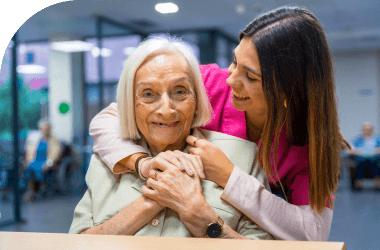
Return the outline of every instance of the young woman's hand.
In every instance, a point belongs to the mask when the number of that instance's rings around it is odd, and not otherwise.
[[[166,162],[178,168],[182,171],[186,172],[187,175],[192,177],[196,175],[200,177],[198,178],[204,179],[205,177],[203,169],[203,165],[201,160],[199,156],[193,155],[176,150],[174,151],[167,151],[159,153],[157,156],[151,159],[148,159],[143,162],[140,171],[143,176],[148,177],[151,170],[158,170],[163,171],[163,163]]]
[[[186,138],[188,145],[188,151],[192,154],[200,157],[202,162],[206,178],[207,179],[216,183],[224,188],[225,187],[232,172],[234,168],[234,166],[220,148],[217,146],[204,139],[200,139],[191,135]]]

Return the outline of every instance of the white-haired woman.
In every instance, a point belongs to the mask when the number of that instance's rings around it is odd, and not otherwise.
[[[24,166],[23,181],[28,184],[28,191],[23,198],[27,201],[34,199],[36,195],[40,188],[45,189],[48,175],[51,174],[51,168],[54,164],[54,163],[58,158],[61,152],[61,146],[58,140],[51,132],[51,125],[49,119],[43,117],[38,123],[39,132],[34,135],[29,135],[27,142],[25,160],[23,166]]]
[[[148,180],[137,173],[143,160],[139,159],[135,172],[125,173],[116,177],[102,161],[98,155],[93,155],[86,177],[88,189],[83,198],[76,207],[70,233],[115,234],[178,237],[216,237],[250,239],[271,239],[270,235],[255,224],[241,212],[224,202],[219,197],[223,189],[215,183],[186,175],[178,167],[163,162],[164,172],[150,171]],[[219,133],[195,129],[205,124],[211,119],[211,108],[201,78],[198,64],[190,49],[183,43],[162,38],[144,41],[127,60],[119,82],[117,95],[123,138],[133,140],[153,157],[169,151],[173,154],[185,155],[194,166],[201,164],[199,158],[186,153],[186,137],[191,134],[201,137],[221,147],[231,160],[243,166],[243,170],[259,179],[263,183],[268,184],[264,174],[256,164],[254,157],[256,148],[254,144],[239,138]],[[238,150],[245,154],[237,156],[234,150]]]

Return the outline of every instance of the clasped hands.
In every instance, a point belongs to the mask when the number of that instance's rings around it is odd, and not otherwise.
[[[141,171],[142,175],[149,178],[146,184],[142,188],[142,192],[145,197],[157,203],[163,209],[167,207],[172,209],[178,213],[182,221],[192,234],[200,237],[204,232],[199,231],[205,221],[211,222],[216,220],[217,215],[210,205],[206,202],[201,185],[200,180],[206,178],[220,185],[220,183],[227,182],[228,178],[234,167],[234,166],[217,146],[203,139],[199,140],[193,136],[187,137],[189,154],[179,151],[170,151],[162,152],[155,157],[151,159],[144,161],[141,167]],[[222,175],[228,173],[227,180],[223,180]],[[193,141],[197,141],[195,145]]]

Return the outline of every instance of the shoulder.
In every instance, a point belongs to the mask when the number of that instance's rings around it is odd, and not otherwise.
[[[353,140],[353,143],[355,147],[356,145],[354,144],[357,144],[363,141],[363,137],[360,135],[356,136]]]
[[[114,175],[107,166],[101,159],[99,155],[97,154],[93,154],[91,158],[89,166],[86,175],[86,181],[96,182],[100,181],[103,182],[110,181],[114,180],[117,175]]]
[[[205,139],[211,142],[220,141],[229,141],[230,143],[234,143],[248,145],[257,148],[257,145],[253,142],[246,140],[242,139],[242,138],[231,135],[226,134],[218,132],[202,129],[198,129],[201,134],[205,137]]]
[[[212,131],[200,129],[199,131],[205,138],[207,140],[218,147],[235,166],[239,166],[244,172],[248,173],[252,173],[252,168],[256,160],[258,148],[256,144],[252,142],[234,136]]]
[[[211,64],[207,65],[201,65],[200,68],[201,73],[204,84],[207,91],[213,91],[221,89],[222,90],[228,89],[229,86],[226,84],[226,80],[229,76],[228,71],[227,69],[221,69],[215,64]]]
[[[200,68],[199,66],[202,75],[202,79],[203,77],[218,76],[224,77],[227,76],[228,78],[228,70],[226,69],[220,69],[218,65],[216,64],[210,64],[206,65],[200,65]]]

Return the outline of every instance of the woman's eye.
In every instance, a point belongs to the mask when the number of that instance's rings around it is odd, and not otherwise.
[[[179,96],[177,95],[182,95],[186,93],[186,90],[184,89],[179,89],[175,91],[175,95],[176,95]]]
[[[152,92],[150,91],[146,91],[142,93],[142,96],[145,97],[150,98],[154,96]]]
[[[255,79],[250,77],[247,75],[247,79],[250,81],[255,81]]]
[[[232,59],[232,63],[236,65],[237,63],[236,58],[234,56]]]

